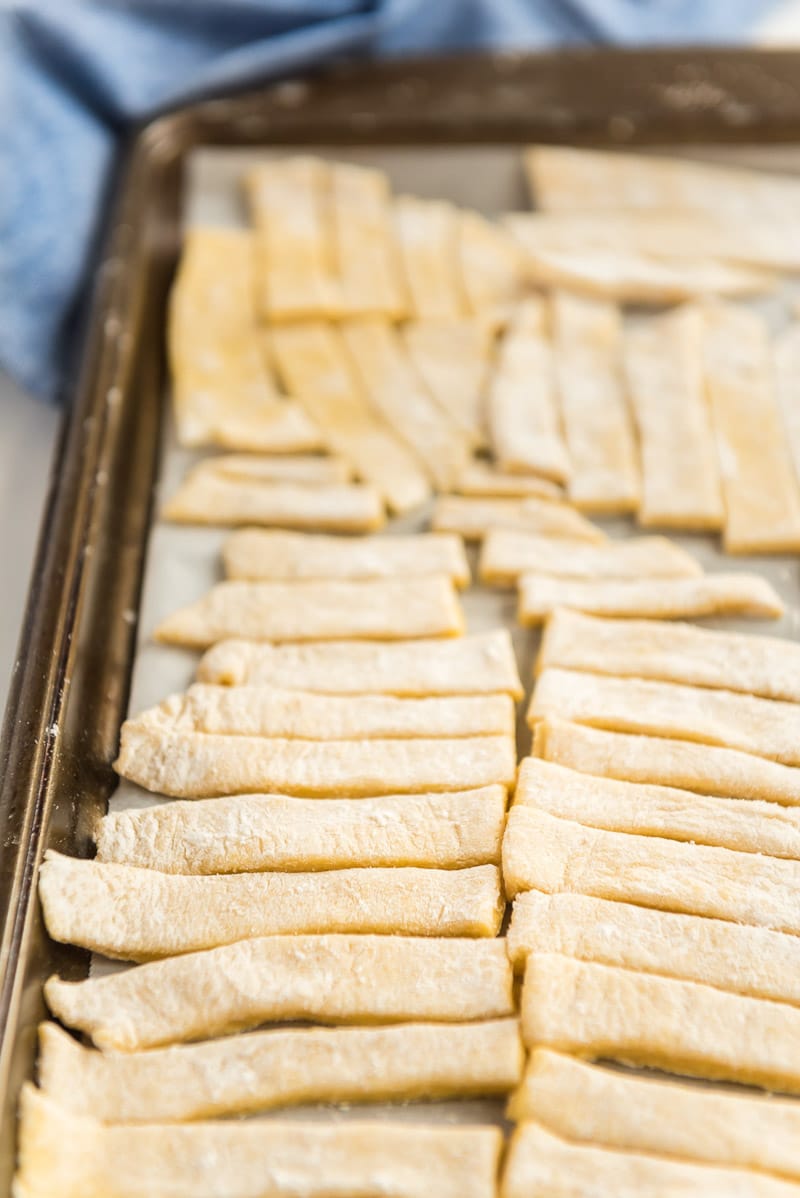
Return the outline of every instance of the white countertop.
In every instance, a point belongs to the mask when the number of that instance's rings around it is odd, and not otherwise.
[[[28,396],[0,371],[0,550],[2,565],[0,572],[0,713],[5,707],[9,679],[16,653],[19,631],[27,595],[30,573],[48,481],[50,463],[61,416],[60,410]]]

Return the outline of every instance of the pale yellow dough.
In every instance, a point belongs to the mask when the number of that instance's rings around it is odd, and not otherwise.
[[[412,640],[393,643],[381,643],[356,641],[277,645],[235,640],[222,641],[207,652],[198,665],[199,680],[234,685],[270,685],[336,694],[384,693],[419,697],[430,695],[506,693],[521,699],[523,692],[510,635],[504,628],[484,633],[443,640]]]
[[[562,721],[546,720],[536,725],[533,750],[536,755],[583,772],[639,783],[657,783],[703,794],[740,799],[761,799],[789,806],[800,806],[800,770],[734,750],[684,741],[608,732]]]
[[[472,447],[481,447],[486,443],[484,391],[490,360],[490,338],[486,327],[474,318],[452,321],[409,322],[402,329],[403,342],[413,365],[433,399]]]
[[[732,615],[777,619],[783,614],[784,606],[774,589],[764,577],[754,574],[715,573],[691,578],[624,580],[586,580],[564,579],[551,575],[530,573],[521,575],[519,582],[519,620],[525,625],[539,624],[561,606],[592,614],[618,617],[671,618],[690,618],[714,615]]]
[[[83,1047],[52,1022],[40,1026],[39,1083],[45,1093],[66,1111],[112,1124],[185,1121],[313,1103],[357,1103],[503,1094],[520,1082],[524,1060],[517,1019],[508,1018],[468,1024],[411,1023],[381,1028],[304,1028],[262,1031],[236,1037],[133,1054],[107,1054]]]
[[[686,790],[657,785],[647,785],[588,775],[536,757],[523,759],[520,767],[514,801],[518,804],[538,807],[551,815],[610,831],[650,835],[778,857],[800,860],[800,813],[775,803],[752,800],[741,802],[726,798],[698,795]]]
[[[410,578],[436,574],[448,576],[457,587],[469,585],[470,573],[462,540],[455,535],[427,533],[350,539],[332,536],[254,529],[246,529],[231,534],[223,548],[223,559],[226,577],[236,579],[294,581],[307,579],[360,580],[387,578]]]
[[[538,889],[546,893],[577,893],[679,913],[707,916],[800,936],[800,912],[795,898],[800,881],[800,862],[657,837],[607,831],[557,817],[532,806],[513,805],[509,814],[502,850],[503,877],[509,899],[526,890]]]
[[[382,526],[386,519],[380,492],[372,486],[354,483],[332,484],[313,487],[300,483],[235,478],[204,473],[189,476],[163,507],[162,518],[181,523],[218,525],[265,524],[287,528],[316,529],[356,533],[370,532]]]
[[[551,298],[556,376],[561,416],[572,469],[568,488],[569,500],[585,511],[613,513],[636,511],[639,498],[639,470],[633,426],[622,376],[622,333],[619,309],[607,301],[589,299],[559,289]]]
[[[473,211],[463,211],[459,214],[458,233],[458,256],[462,282],[467,304],[471,312],[493,328],[502,327],[512,318],[514,310],[530,290],[525,275],[522,252],[502,226]]]
[[[705,385],[703,357],[703,316],[697,307],[685,307],[666,314],[628,322],[624,337],[624,361],[628,391],[638,431],[642,469],[639,521],[643,526],[717,530],[724,524],[724,511],[717,458]]]
[[[652,209],[671,213],[706,212],[717,225],[722,217],[741,219],[752,227],[755,215],[774,223],[780,217],[788,218],[795,229],[800,190],[797,179],[790,176],[745,168],[660,155],[543,145],[528,147],[525,156],[525,171],[537,207],[547,210]]]
[[[800,942],[799,937],[718,919],[659,911],[626,903],[573,894],[547,895],[534,890],[520,895],[515,901],[507,940],[509,955],[516,970],[522,972],[530,954],[542,952],[705,984],[728,992],[800,1006]]]
[[[494,527],[517,529],[548,537],[599,543],[607,541],[606,534],[569,505],[537,498],[518,498],[460,495],[445,495],[436,500],[431,519],[431,526],[435,531],[461,534],[466,540],[480,540]]]
[[[404,343],[399,334],[388,321],[377,318],[344,321],[340,326],[342,337],[357,375],[374,408],[401,441],[407,444],[438,490],[448,490],[468,462],[472,441],[439,405],[415,370]]]
[[[794,219],[791,225],[754,220],[744,213],[732,217],[700,211],[669,211],[668,206],[663,209],[638,210],[627,207],[574,211],[514,213],[505,219],[520,241],[535,247],[560,252],[584,252],[590,256],[597,252],[626,255],[640,255],[670,261],[685,259],[690,271],[693,263],[707,258],[779,272],[793,272],[800,268],[800,241]]]
[[[375,1121],[339,1123],[222,1121],[183,1125],[106,1126],[68,1113],[30,1085],[23,1090],[19,1166],[14,1192],[16,1198],[196,1198],[328,1198],[332,1195],[368,1195],[384,1193],[389,1178],[392,1198],[494,1198],[496,1173],[503,1141],[500,1129],[485,1126],[431,1127]]]
[[[507,223],[523,251],[527,282],[539,288],[567,288],[593,298],[629,304],[671,304],[708,295],[742,297],[758,295],[772,290],[776,283],[775,275],[764,270],[728,263],[709,257],[694,259],[656,257],[633,250],[623,251],[608,249],[560,249],[539,243],[535,230],[519,223],[519,218],[510,217]]]
[[[786,1004],[733,994],[711,986],[572,959],[556,954],[531,954],[527,964],[522,995],[522,1025],[524,1042],[530,1047],[544,1046],[586,1057],[602,1057],[626,1063],[715,1080],[734,1081],[790,1093],[800,1093],[800,1010]]]
[[[258,640],[293,641],[357,638],[388,640],[433,636],[454,636],[464,631],[464,618],[451,581],[445,576],[432,576],[410,580],[393,580],[264,582],[230,581],[217,584],[204,597],[172,614],[157,627],[153,637],[163,642],[201,649],[232,636]]]
[[[783,428],[794,468],[796,478],[800,481],[800,323],[794,322],[775,339],[773,350],[776,395],[783,420]]]
[[[243,453],[239,454],[221,454],[204,457],[188,474],[186,478],[212,477],[254,482],[281,482],[314,487],[351,482],[353,472],[349,463],[340,457],[319,454],[307,455],[296,454],[290,455]]]
[[[796,1101],[757,1094],[702,1087],[671,1080],[657,1079],[605,1068],[546,1049],[536,1049],[530,1058],[523,1081],[509,1103],[510,1115],[517,1121],[539,1121],[557,1134],[571,1140],[701,1162],[751,1169],[800,1181],[800,1106]]]
[[[385,174],[376,170],[343,163],[334,163],[329,166],[330,200],[333,244],[339,289],[339,308],[342,315],[382,315],[393,318],[403,317],[408,311],[408,299],[401,273],[391,216],[389,183]]]
[[[544,303],[541,298],[530,298],[520,304],[497,350],[495,366],[488,383],[487,406],[490,441],[493,453],[502,470],[540,475],[558,483],[565,483],[570,476],[571,466],[560,428],[555,385],[552,346],[546,332]]]
[[[514,735],[515,704],[509,695],[453,696],[426,698],[403,698],[385,695],[335,696],[263,686],[234,687],[194,684],[186,693],[173,695],[157,706],[137,715],[130,723],[145,723],[168,733],[176,731],[214,734],[294,738],[318,741],[386,738],[441,737],[450,738],[484,735]]]
[[[75,944],[111,958],[144,961],[202,950],[253,937],[317,933],[360,933],[447,936],[496,936],[504,909],[497,866],[487,865],[467,869],[363,868],[302,873],[270,872],[201,876],[166,874],[150,869],[67,857],[48,850],[39,874],[39,894],[49,935],[61,942]]]
[[[463,792],[319,801],[272,795],[250,795],[194,801],[175,801],[148,808],[110,813],[101,820],[97,836],[97,859],[183,874],[218,874],[265,870],[319,870],[366,866],[434,866],[438,868],[461,868],[489,863],[499,864],[507,796],[504,787],[494,786]]]
[[[563,1140],[535,1122],[525,1122],[514,1134],[506,1161],[500,1198],[597,1198],[601,1195],[613,1195],[617,1198],[781,1198],[797,1198],[798,1188],[789,1182],[742,1169],[680,1161],[648,1153],[621,1151]]]
[[[536,665],[537,673],[551,666],[602,674],[642,678],[741,692],[800,704],[800,645],[793,641],[760,635],[750,635],[669,622],[603,619],[563,609],[555,611],[546,625]]]
[[[555,538],[515,529],[496,527],[490,528],[483,542],[479,570],[482,581],[495,585],[513,585],[521,575],[529,573],[587,581],[604,580],[637,580],[664,578],[699,577],[703,572],[697,560],[676,544],[664,537],[645,537],[608,541],[596,545],[589,542]]]
[[[723,541],[727,553],[795,553],[800,547],[800,488],[786,444],[786,433],[776,399],[769,329],[765,319],[750,310],[719,304],[708,310],[705,343],[706,382],[718,451],[726,516]]]
[[[357,797],[405,792],[418,793],[466,789],[493,784],[511,786],[516,772],[515,740],[509,736],[486,736],[449,739],[381,739],[327,742],[175,732],[167,733],[147,725],[127,723],[123,727],[119,756],[113,767],[122,776],[149,790],[180,798],[203,798],[265,790],[306,797]]]
[[[450,321],[465,315],[466,308],[457,261],[459,218],[457,209],[447,201],[422,199],[410,196],[402,196],[395,199],[392,206],[394,226],[402,269],[411,303],[411,312],[416,319]]]
[[[384,497],[391,510],[402,513],[421,505],[429,496],[430,488],[426,475],[409,450],[375,414],[360,382],[351,366],[339,332],[334,326],[320,321],[272,327],[269,333],[269,346],[279,373],[287,388],[296,394],[323,433],[327,444],[350,463],[361,479],[374,485]]]
[[[330,216],[329,173],[327,165],[318,159],[300,156],[266,162],[251,170],[244,180],[252,220],[256,230],[258,303],[262,316],[269,320],[292,320],[318,316],[334,316],[341,307]]]
[[[299,402],[276,395],[266,402],[243,399],[234,404],[231,400],[233,385],[226,371],[213,385],[220,393],[217,404],[225,410],[219,415],[214,415],[209,429],[207,418],[203,421],[202,432],[198,433],[196,424],[192,427],[191,440],[181,441],[187,445],[211,445],[223,449],[278,455],[304,454],[326,448],[329,440]],[[204,409],[209,403],[209,395],[213,398],[212,385],[204,383],[191,397],[191,402]],[[194,345],[199,334],[195,327],[192,336]]]
[[[472,460],[459,477],[454,488],[459,495],[481,497],[502,497],[514,499],[535,498],[557,500],[563,499],[563,488],[551,481],[534,475],[517,474],[499,469],[489,462],[477,458]]]
[[[68,1026],[86,1033],[100,1049],[130,1052],[176,1042],[205,1039],[277,1021],[309,1020],[329,1024],[388,1024],[418,1020],[452,1024],[513,1015],[512,969],[501,939],[452,939],[359,935],[297,935],[247,940],[223,947],[177,957],[74,983],[51,977],[45,985],[45,998],[52,1013]]]
[[[178,440],[185,446],[212,445],[273,453],[304,452],[322,447],[320,432],[297,403],[280,398],[260,346],[255,303],[254,241],[251,233],[234,228],[193,227],[186,232],[183,253],[170,301],[168,339]]]
[[[723,690],[711,690],[655,680],[613,677],[551,667],[541,672],[526,716],[530,727],[543,718],[557,718],[615,731],[687,740],[740,750],[789,765],[800,766],[800,705]]]

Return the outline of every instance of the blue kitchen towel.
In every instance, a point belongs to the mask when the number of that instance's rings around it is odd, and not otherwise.
[[[165,107],[226,89],[287,76],[335,59],[455,50],[539,48],[563,44],[740,43],[786,11],[787,0],[227,0],[46,0],[13,4],[0,3],[0,364],[38,396],[58,395],[61,368],[70,334],[69,316],[83,278],[104,184],[116,143],[128,125]]]

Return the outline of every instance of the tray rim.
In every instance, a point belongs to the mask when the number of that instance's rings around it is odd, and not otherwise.
[[[611,145],[704,142],[800,141],[800,66],[800,51],[680,50],[579,50],[554,53],[472,55],[335,66],[301,80],[288,80],[183,105],[138,125],[122,147],[107,187],[103,220],[91,256],[93,281],[76,326],[75,352],[64,390],[66,408],[53,464],[0,742],[0,825],[6,830],[0,848],[0,1196],[10,1192],[16,1100],[20,1073],[30,1075],[35,1023],[42,996],[31,994],[25,975],[50,962],[35,895],[35,876],[47,841],[88,842],[74,793],[53,828],[58,786],[71,781],[84,740],[64,748],[71,698],[92,687],[92,680],[77,660],[92,609],[91,590],[101,585],[98,547],[115,530],[133,541],[116,604],[136,602],[141,584],[158,450],[163,346],[149,356],[150,403],[135,407],[143,320],[141,282],[148,269],[160,288],[161,308],[149,320],[163,328],[163,298],[177,250],[175,230],[164,211],[147,209],[155,187],[177,206],[182,157],[196,145],[428,143],[444,144],[544,141]],[[135,644],[135,623],[110,636],[120,657],[115,673],[112,719],[104,730],[106,758],[94,780],[93,803],[104,803],[114,784],[109,765],[120,714],[124,712]],[[124,483],[140,490],[130,513],[110,512],[119,502],[107,468],[118,460],[134,415],[147,444],[141,450],[146,477]],[[721,112],[705,99],[716,86],[735,106]],[[687,102],[677,109],[669,89],[686,88]],[[535,112],[521,104],[524,95],[544,102]]]

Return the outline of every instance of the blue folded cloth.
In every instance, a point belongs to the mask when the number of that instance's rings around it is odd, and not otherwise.
[[[87,257],[115,144],[129,124],[177,102],[298,73],[331,59],[488,48],[541,48],[557,44],[740,41],[787,0],[359,0],[45,0],[9,5],[0,0],[0,84],[4,115],[0,129],[0,363],[35,394],[52,398],[58,394],[62,364],[71,334],[70,318],[87,265]]]

